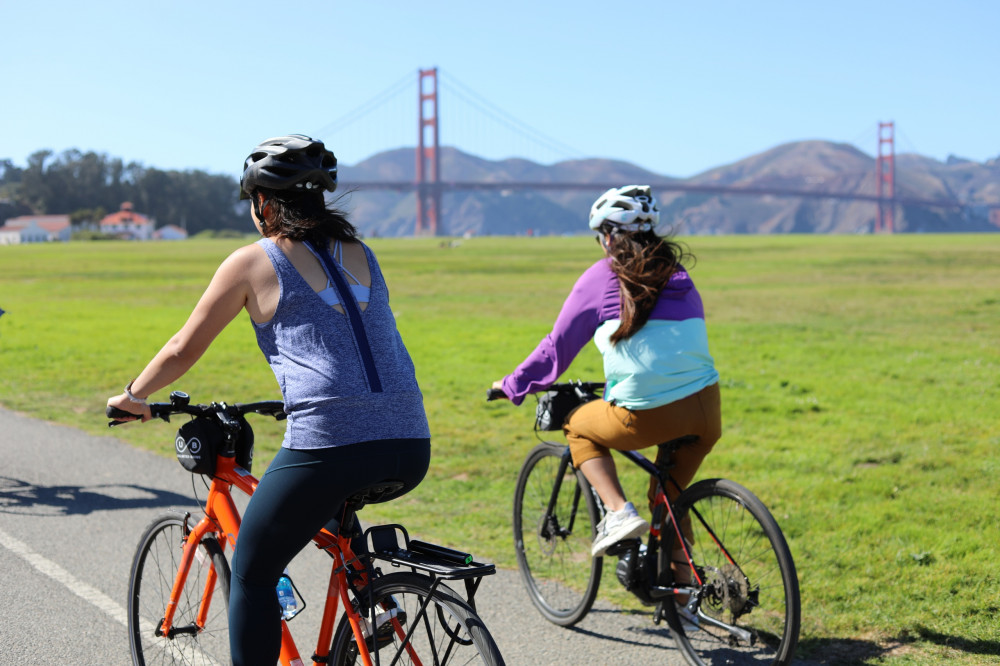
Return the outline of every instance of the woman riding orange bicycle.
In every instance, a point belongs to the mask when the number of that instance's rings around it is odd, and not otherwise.
[[[324,193],[337,189],[337,158],[319,141],[297,134],[265,140],[245,159],[240,196],[252,200],[251,218],[263,238],[232,253],[221,265],[186,323],[126,388],[107,403],[145,421],[151,417],[146,398],[180,378],[199,359],[222,329],[244,308],[250,316],[260,348],[278,379],[288,419],[283,445],[262,478],[246,510],[233,559],[230,604],[231,651],[234,664],[276,664],[281,644],[280,609],[275,589],[284,568],[324,525],[342,515],[345,499],[360,490],[385,481],[401,482],[400,495],[418,485],[427,471],[430,455],[429,429],[412,361],[398,332],[389,304],[387,288],[376,258],[343,213],[327,206]]]
[[[589,223],[606,255],[580,276],[556,319],[553,329],[511,374],[492,384],[518,405],[527,394],[545,390],[556,381],[591,338],[602,353],[607,384],[603,400],[593,400],[571,413],[564,427],[573,462],[597,492],[609,512],[601,522],[591,551],[594,557],[603,555],[612,544],[643,534],[650,527],[624,495],[609,449],[639,450],[687,435],[698,435],[698,442],[676,452],[671,475],[681,487],[667,489],[672,500],[690,483],[704,459],[721,435],[721,414],[718,375],[708,349],[704,312],[700,296],[681,261],[687,255],[678,243],[656,234],[660,213],[649,186],[628,186],[606,191],[592,206]],[[652,503],[655,483],[651,483],[649,499]]]

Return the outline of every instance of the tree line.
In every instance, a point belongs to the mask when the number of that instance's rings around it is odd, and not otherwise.
[[[183,171],[166,171],[92,152],[83,152],[73,149],[57,155],[49,150],[40,150],[31,155],[25,167],[16,166],[10,159],[0,160],[0,226],[8,218],[23,215],[68,214],[75,225],[95,223],[108,213],[117,211],[124,201],[132,202],[135,211],[155,219],[157,227],[173,224],[185,228],[192,235],[205,230],[248,230],[246,204],[238,201],[239,185],[232,177],[207,173],[199,170]]]

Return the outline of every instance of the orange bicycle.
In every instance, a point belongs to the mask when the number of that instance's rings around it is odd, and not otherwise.
[[[343,519],[322,529],[312,540],[334,560],[312,663],[339,666],[385,664],[417,665],[474,664],[501,665],[505,663],[490,633],[476,613],[474,596],[483,577],[495,573],[495,565],[477,562],[467,553],[412,539],[399,524],[373,526],[362,533],[356,526],[355,513],[366,504],[382,501],[399,490],[399,484],[389,481],[349,497]],[[128,597],[128,624],[132,656],[134,664],[230,664],[228,621],[230,568],[224,552],[237,541],[241,519],[231,493],[232,488],[252,496],[259,481],[248,470],[252,456],[253,432],[243,415],[252,413],[285,418],[281,401],[231,404],[192,405],[186,393],[173,392],[168,403],[149,404],[152,415],[165,421],[177,413],[190,415],[207,427],[202,432],[218,432],[217,442],[177,438],[178,455],[182,462],[193,453],[205,457],[204,447],[216,446],[214,468],[202,518],[195,521],[189,513],[169,512],[154,519],[141,538],[131,568]],[[287,625],[293,614],[284,614],[280,663],[291,666],[303,664]],[[466,597],[462,596],[445,581],[463,581]],[[127,413],[108,407],[108,418],[124,418]],[[381,564],[401,571],[383,574]],[[344,611],[335,628],[340,604]]]

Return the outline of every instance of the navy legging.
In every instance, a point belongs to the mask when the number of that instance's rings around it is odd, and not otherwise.
[[[229,613],[231,654],[234,666],[264,664],[272,666],[278,661],[281,641],[280,610],[275,590],[279,577],[292,559],[325,524],[341,515],[346,497],[387,480],[401,481],[405,484],[401,494],[415,487],[425,475],[430,459],[430,441],[426,439],[401,440],[382,440],[321,449],[294,450],[282,448],[271,462],[249,503],[243,518],[233,558]]]

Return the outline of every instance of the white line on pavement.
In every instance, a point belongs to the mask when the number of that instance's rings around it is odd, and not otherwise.
[[[38,571],[64,586],[78,596],[96,607],[124,626],[127,626],[127,615],[125,609],[99,590],[75,577],[56,563],[33,551],[25,544],[0,529],[0,544],[22,558]]]

